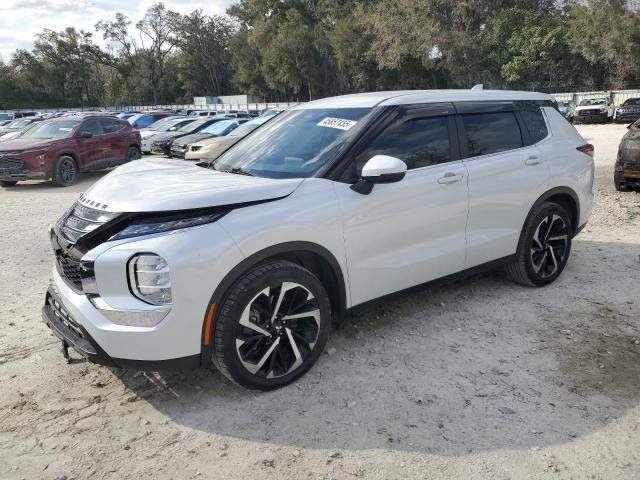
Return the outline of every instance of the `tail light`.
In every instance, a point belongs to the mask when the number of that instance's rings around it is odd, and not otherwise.
[[[575,148],[579,151],[588,155],[594,158],[594,154],[595,150],[593,145],[588,143],[586,144]]]

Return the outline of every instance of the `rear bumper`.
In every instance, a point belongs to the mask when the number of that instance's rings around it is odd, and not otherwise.
[[[42,309],[42,318],[44,322],[51,330],[53,334],[83,357],[94,363],[111,367],[153,371],[191,369],[200,367],[201,362],[201,354],[167,360],[151,361],[146,361],[114,358],[109,356],[82,326],[74,320],[64,306],[54,287],[49,287],[46,293],[45,304]]]

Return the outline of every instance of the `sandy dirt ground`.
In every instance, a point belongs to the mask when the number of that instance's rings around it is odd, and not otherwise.
[[[0,192],[3,223],[0,229],[0,479],[187,479],[196,478],[353,479],[640,479],[640,194],[615,192],[612,182],[613,163],[624,125],[580,126],[581,133],[596,146],[596,202],[590,223],[574,242],[572,256],[564,273],[554,285],[537,290],[513,284],[499,271],[414,294],[362,314],[346,327],[334,332],[319,363],[299,382],[273,393],[248,392],[227,382],[218,372],[205,370],[160,375],[112,370],[81,361],[65,366],[58,343],[39,319],[52,260],[46,229],[100,174],[85,177],[73,188],[59,189],[47,183],[27,183]]]

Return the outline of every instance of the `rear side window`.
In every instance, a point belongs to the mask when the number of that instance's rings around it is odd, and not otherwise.
[[[144,116],[137,120],[136,125],[139,128],[143,128],[147,127],[156,121],[156,117],[150,115],[148,116]]]
[[[520,110],[521,119],[524,121],[525,127],[527,130],[532,143],[537,143],[546,137],[548,133],[547,127],[544,118],[543,114],[540,108],[536,106]]]
[[[101,119],[100,121],[102,125],[103,132],[106,134],[114,133],[120,131],[124,127],[123,123],[117,120],[113,119]]]
[[[356,160],[358,175],[365,163],[375,155],[387,155],[401,159],[406,163],[409,170],[443,163],[451,160],[448,121],[448,117],[442,116],[438,117],[432,117],[411,119],[402,123],[391,125],[373,140],[358,156]]]
[[[471,157],[505,151],[522,147],[523,143],[522,137],[519,125],[513,112],[498,112],[492,113],[466,114],[461,116],[464,127],[467,142],[468,156]]]

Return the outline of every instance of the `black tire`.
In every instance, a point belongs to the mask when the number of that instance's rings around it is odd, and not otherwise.
[[[18,182],[16,181],[0,181],[0,186],[3,187],[11,187],[15,186]]]
[[[137,160],[141,158],[141,152],[139,148],[134,146],[132,146],[128,148],[128,149],[126,161],[127,163],[131,161]]]
[[[53,173],[52,181],[56,186],[65,187],[72,185],[77,180],[78,172],[78,167],[74,159],[70,156],[66,155],[61,155],[56,161]]]
[[[624,184],[622,180],[619,179],[623,178],[621,174],[619,177],[617,174],[614,174],[614,185],[616,190],[620,192],[628,192],[632,190],[628,185]]]
[[[529,213],[520,237],[514,261],[507,268],[507,274],[514,281],[529,286],[544,286],[554,281],[562,272],[570,256],[573,227],[569,213],[563,206],[548,202],[544,202]]]
[[[213,363],[227,378],[243,387],[265,391],[280,388],[294,381],[306,373],[318,359],[324,349],[332,322],[330,303],[324,287],[315,275],[299,265],[286,261],[272,261],[257,266],[239,279],[229,290],[219,306],[214,329]]]

